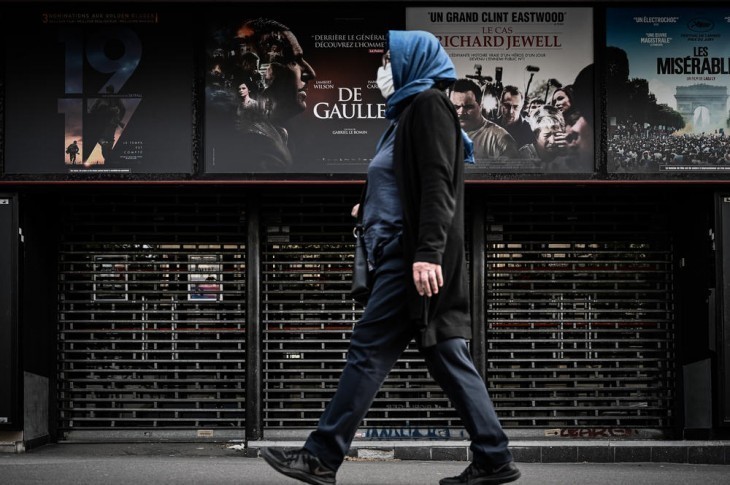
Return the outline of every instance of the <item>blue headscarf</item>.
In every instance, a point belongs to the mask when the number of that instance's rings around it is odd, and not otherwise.
[[[432,87],[439,81],[455,81],[457,77],[456,69],[450,58],[434,35],[425,31],[398,31],[390,30],[389,35],[389,41],[390,59],[393,76],[394,93],[386,100],[386,119],[394,119],[400,111],[399,104],[415,95]],[[463,130],[461,130],[465,151],[465,162],[474,164],[474,157],[473,142]]]

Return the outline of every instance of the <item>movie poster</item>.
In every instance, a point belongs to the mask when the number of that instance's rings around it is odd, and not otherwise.
[[[459,78],[450,95],[460,117],[462,127],[474,141],[476,164],[467,166],[467,173],[593,173],[595,164],[593,116],[594,80],[593,12],[591,8],[515,8],[497,7],[481,8],[476,7],[415,7],[406,9],[406,28],[429,31],[437,36],[455,64]]]
[[[606,28],[607,114],[607,170],[613,173],[715,174],[730,173],[730,157],[728,97],[730,82],[730,8],[609,8],[607,12]]]
[[[188,17],[140,4],[108,5],[59,4],[12,10],[12,16],[5,14],[6,90],[6,137],[5,174],[93,174],[192,173],[192,107],[193,55]],[[8,29],[8,21],[23,31],[22,37],[13,36],[17,29]]]
[[[319,5],[316,11],[310,6],[291,4],[285,8],[244,6],[211,12],[206,21],[205,139],[205,172],[211,174],[274,174],[279,177],[294,174],[365,174],[378,140],[388,124],[384,117],[385,103],[376,84],[376,74],[385,52],[387,31],[405,25],[401,8],[396,15],[383,10],[341,5]]]

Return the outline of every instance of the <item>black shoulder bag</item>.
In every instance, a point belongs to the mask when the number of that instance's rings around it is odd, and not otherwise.
[[[361,196],[357,216],[357,221],[353,230],[353,234],[355,238],[352,280],[352,284],[350,294],[353,299],[362,306],[366,305],[371,292],[372,278],[367,259],[367,252],[364,239],[364,230],[362,222],[362,218],[365,188],[364,186]]]

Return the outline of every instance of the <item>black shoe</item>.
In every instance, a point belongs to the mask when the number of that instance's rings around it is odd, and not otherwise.
[[[315,485],[334,485],[336,482],[335,478],[336,472],[323,466],[319,459],[304,448],[290,451],[286,451],[268,448],[261,448],[261,455],[267,463],[279,472],[289,477]]]
[[[497,467],[484,466],[476,463],[472,463],[458,476],[445,478],[439,481],[439,485],[458,485],[462,484],[469,485],[496,485],[511,482],[516,480],[522,475],[512,461]]]

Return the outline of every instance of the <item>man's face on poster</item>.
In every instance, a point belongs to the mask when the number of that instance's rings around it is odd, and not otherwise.
[[[479,127],[481,120],[481,109],[480,104],[476,101],[476,97],[473,92],[469,91],[462,92],[452,91],[450,94],[450,99],[458,115],[461,127],[466,130],[473,130]]]
[[[529,116],[533,119],[536,113],[543,105],[543,103],[538,101],[532,101],[529,106],[528,111]]]
[[[316,75],[314,70],[304,58],[303,50],[292,32],[287,30],[282,30],[263,34],[252,47],[261,60],[261,67],[265,69],[264,81],[266,86],[263,95],[270,118],[275,121],[283,122],[305,110],[308,82],[315,79]]]
[[[505,91],[502,96],[500,107],[500,114],[507,124],[513,124],[520,120],[520,111],[522,104],[522,94],[512,94],[509,92]]]
[[[568,144],[567,149],[574,155],[584,160],[589,160],[593,158],[593,142],[594,138],[592,125],[587,121],[585,117],[581,116],[576,122],[567,129],[567,135],[566,139]]]

